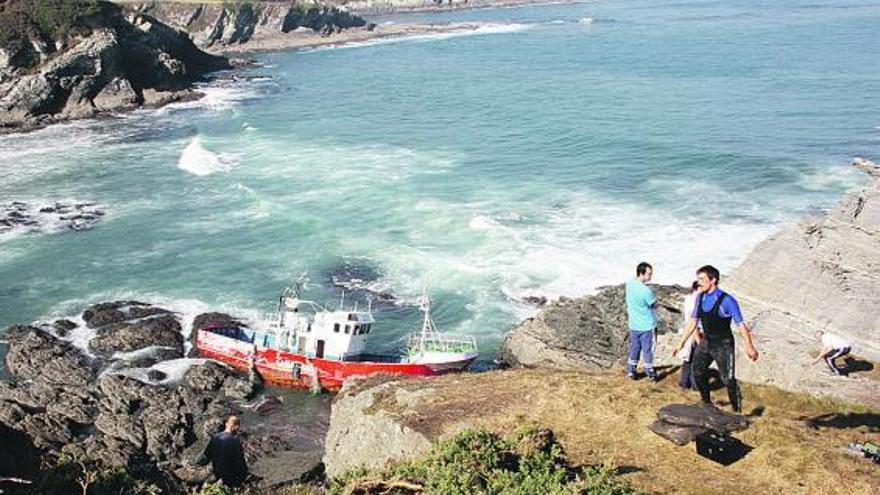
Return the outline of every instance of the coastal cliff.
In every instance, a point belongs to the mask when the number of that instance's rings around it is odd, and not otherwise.
[[[227,52],[248,44],[254,46],[268,39],[282,38],[305,32],[324,37],[349,29],[366,27],[368,23],[364,19],[329,3],[291,1],[287,2],[234,2],[212,3],[168,2],[148,2],[133,6],[136,10],[155,17],[190,34],[194,42],[203,49],[213,52]]]
[[[191,86],[209,72],[231,67],[225,58],[208,54],[198,49],[185,33],[172,28],[145,14],[125,12],[118,6],[103,1],[69,0],[49,5],[28,0],[0,4],[0,19],[2,35],[0,42],[0,128],[7,130],[36,127],[58,121],[94,116],[101,113],[162,104],[196,96]]]

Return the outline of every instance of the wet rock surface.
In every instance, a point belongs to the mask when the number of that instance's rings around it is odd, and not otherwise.
[[[567,369],[607,368],[624,361],[629,335],[626,311],[624,285],[603,287],[594,295],[576,299],[562,298],[547,305],[536,317],[528,319],[509,332],[498,354],[499,361],[508,366],[544,367]],[[658,335],[675,333],[683,320],[681,311],[685,289],[678,286],[652,285],[657,301]]]
[[[382,275],[376,267],[364,262],[345,260],[330,268],[324,275],[324,281],[325,285],[342,290],[356,299],[370,300],[375,304],[395,305],[399,302],[397,298],[381,280]]]
[[[176,481],[203,480],[207,471],[189,465],[201,452],[212,434],[218,432],[227,414],[243,412],[242,402],[256,392],[244,376],[222,363],[200,359],[178,359],[182,352],[183,335],[177,315],[166,309],[135,301],[118,301],[90,306],[82,315],[83,326],[70,319],[32,326],[18,325],[7,328],[4,335],[9,345],[5,364],[11,379],[0,382],[0,429],[2,433],[0,463],[4,473],[34,473],[42,461],[50,462],[62,455],[128,468],[133,473],[156,473]],[[243,436],[246,452],[253,461],[275,450],[291,448],[292,441],[270,431]],[[95,333],[86,350],[73,344],[86,333]],[[129,353],[122,359],[113,356],[119,352]]]
[[[29,233],[42,232],[72,231],[87,230],[92,228],[106,215],[102,208],[92,202],[64,202],[42,203],[28,203],[20,201],[0,203],[0,235],[16,231]]]

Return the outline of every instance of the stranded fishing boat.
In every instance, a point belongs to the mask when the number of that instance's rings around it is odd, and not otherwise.
[[[286,289],[279,300],[278,316],[267,331],[258,331],[247,328],[227,327],[207,327],[197,329],[197,347],[201,355],[221,361],[243,370],[255,370],[266,383],[285,387],[339,389],[347,378],[378,373],[424,376],[434,375],[465,369],[479,354],[474,336],[461,336],[442,333],[437,330],[430,316],[430,300],[426,294],[422,295],[420,309],[425,313],[421,331],[410,336],[405,350],[402,354],[387,356],[367,353],[367,344],[374,322],[370,304],[365,311],[356,305],[346,310],[344,306],[344,294],[338,310],[329,310],[314,302],[300,299],[300,294],[306,280],[302,276],[294,285]]]

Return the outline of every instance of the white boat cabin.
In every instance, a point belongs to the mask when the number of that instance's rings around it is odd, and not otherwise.
[[[333,311],[325,310],[313,302],[301,300],[295,297],[288,297],[281,300],[281,317],[278,327],[279,339],[290,351],[310,357],[334,360],[346,360],[365,353],[366,345],[374,320],[370,309],[359,311],[357,307]],[[310,311],[303,311],[307,306]]]

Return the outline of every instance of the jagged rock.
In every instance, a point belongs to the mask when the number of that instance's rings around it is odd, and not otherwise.
[[[151,346],[168,347],[179,350],[179,355],[182,356],[182,345],[184,340],[179,322],[173,315],[167,314],[165,315],[104,325],[98,329],[97,336],[89,342],[89,350],[106,356],[115,352],[128,352]]]
[[[67,119],[88,117],[100,112],[129,109],[145,103],[144,90],[175,93],[185,90],[209,71],[231,68],[226,59],[204,53],[193,44],[186,33],[174,29],[145,14],[135,13],[124,15],[121,7],[108,2],[98,2],[96,13],[87,18],[75,18],[72,33],[39,50],[29,50],[26,46],[43,46],[32,42],[57,33],[22,32],[4,45],[1,59],[5,66],[0,71],[0,127],[30,127]]]
[[[141,7],[141,11],[149,14],[180,29],[188,31],[198,46],[216,51],[223,51],[224,47],[245,44],[252,40],[258,40],[296,31],[300,27],[324,35],[335,33],[346,29],[363,27],[367,24],[365,20],[341,7],[334,6],[274,3],[202,4],[195,6],[165,2],[148,2]]]
[[[93,363],[77,348],[38,328],[26,326],[11,326],[4,332],[10,345],[6,358],[6,368],[12,375],[25,380],[32,380],[60,386],[85,387],[94,380],[96,373]]]
[[[225,313],[211,312],[197,315],[193,321],[193,329],[216,327],[221,327],[242,328],[246,326],[243,323],[237,319]]]
[[[629,335],[625,304],[624,285],[600,288],[597,294],[576,299],[563,298],[550,304],[535,317],[527,320],[509,332],[498,354],[499,361],[509,366],[565,368],[607,368],[622,362],[625,358]],[[674,333],[684,320],[681,311],[685,290],[678,286],[667,286],[653,285],[657,299],[658,334]]]
[[[184,384],[190,389],[201,392],[221,392],[228,397],[239,399],[245,399],[253,393],[253,386],[231,368],[214,361],[208,361],[203,365],[191,368],[184,378]]]
[[[0,232],[16,229],[26,232],[50,232],[63,231],[65,227],[70,230],[86,230],[94,227],[105,213],[93,203],[89,202],[67,203],[56,202],[50,205],[28,204],[17,202],[10,203],[0,203]]]

